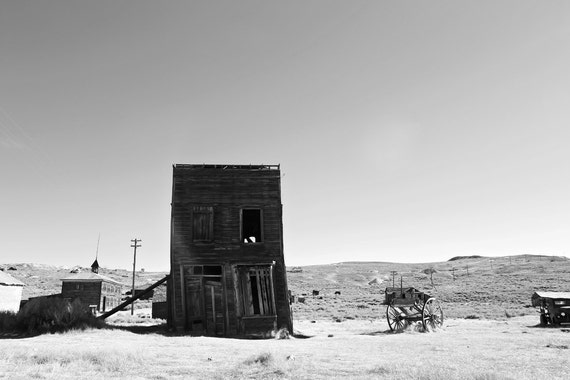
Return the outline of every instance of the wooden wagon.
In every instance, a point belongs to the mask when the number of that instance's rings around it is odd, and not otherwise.
[[[533,307],[540,307],[540,323],[542,326],[551,325],[570,324],[570,292],[546,292],[540,291],[534,293],[531,299]]]
[[[413,322],[421,322],[425,331],[432,331],[442,327],[444,318],[442,308],[440,303],[436,298],[431,296],[412,287],[405,288],[401,287],[397,288],[389,288],[385,288],[385,298],[384,303],[387,307],[386,312],[386,317],[391,331],[400,332]]]

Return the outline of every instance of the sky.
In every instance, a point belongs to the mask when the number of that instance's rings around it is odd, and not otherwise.
[[[101,267],[132,269],[131,239],[143,239],[137,254],[137,269],[169,271],[170,217],[173,163],[281,164],[285,259],[287,266],[356,261],[434,262],[461,255],[499,256],[521,254],[570,255],[570,1],[347,1],[323,0],[253,1],[35,0],[3,0],[0,6],[0,263],[36,263],[71,266],[89,266],[97,255]]]

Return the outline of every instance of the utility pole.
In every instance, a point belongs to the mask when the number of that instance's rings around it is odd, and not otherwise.
[[[132,244],[131,245],[134,249],[133,271],[132,285],[132,289],[131,298],[135,296],[135,278],[136,258],[136,252],[137,248],[142,246],[139,243],[143,241],[140,239],[136,239],[136,238],[131,240]],[[134,313],[134,303],[135,302],[131,303],[131,315],[135,314]]]
[[[452,267],[452,271],[453,281],[455,281],[455,269],[456,268]]]

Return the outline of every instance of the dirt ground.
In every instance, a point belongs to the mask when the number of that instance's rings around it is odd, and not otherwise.
[[[295,322],[295,331],[306,338],[251,340],[180,336],[168,336],[154,332],[117,329],[92,330],[19,339],[0,339],[0,379],[63,379],[100,377],[122,379],[214,379],[249,378],[328,379],[332,378],[441,379],[510,379],[563,378],[570,367],[570,328],[538,328],[535,316],[514,317],[505,321],[453,319],[446,321],[444,329],[431,333],[422,333],[413,329],[399,334],[390,333],[385,320],[349,320],[341,322],[304,320]]]

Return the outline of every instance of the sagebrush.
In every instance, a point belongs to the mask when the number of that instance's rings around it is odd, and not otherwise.
[[[0,313],[0,331],[22,333],[33,335],[37,334],[61,332],[73,329],[83,329],[91,327],[100,327],[104,326],[104,322],[97,319],[91,312],[89,308],[78,300],[71,301],[56,297],[41,297],[27,302],[20,310],[17,314],[11,313]]]

